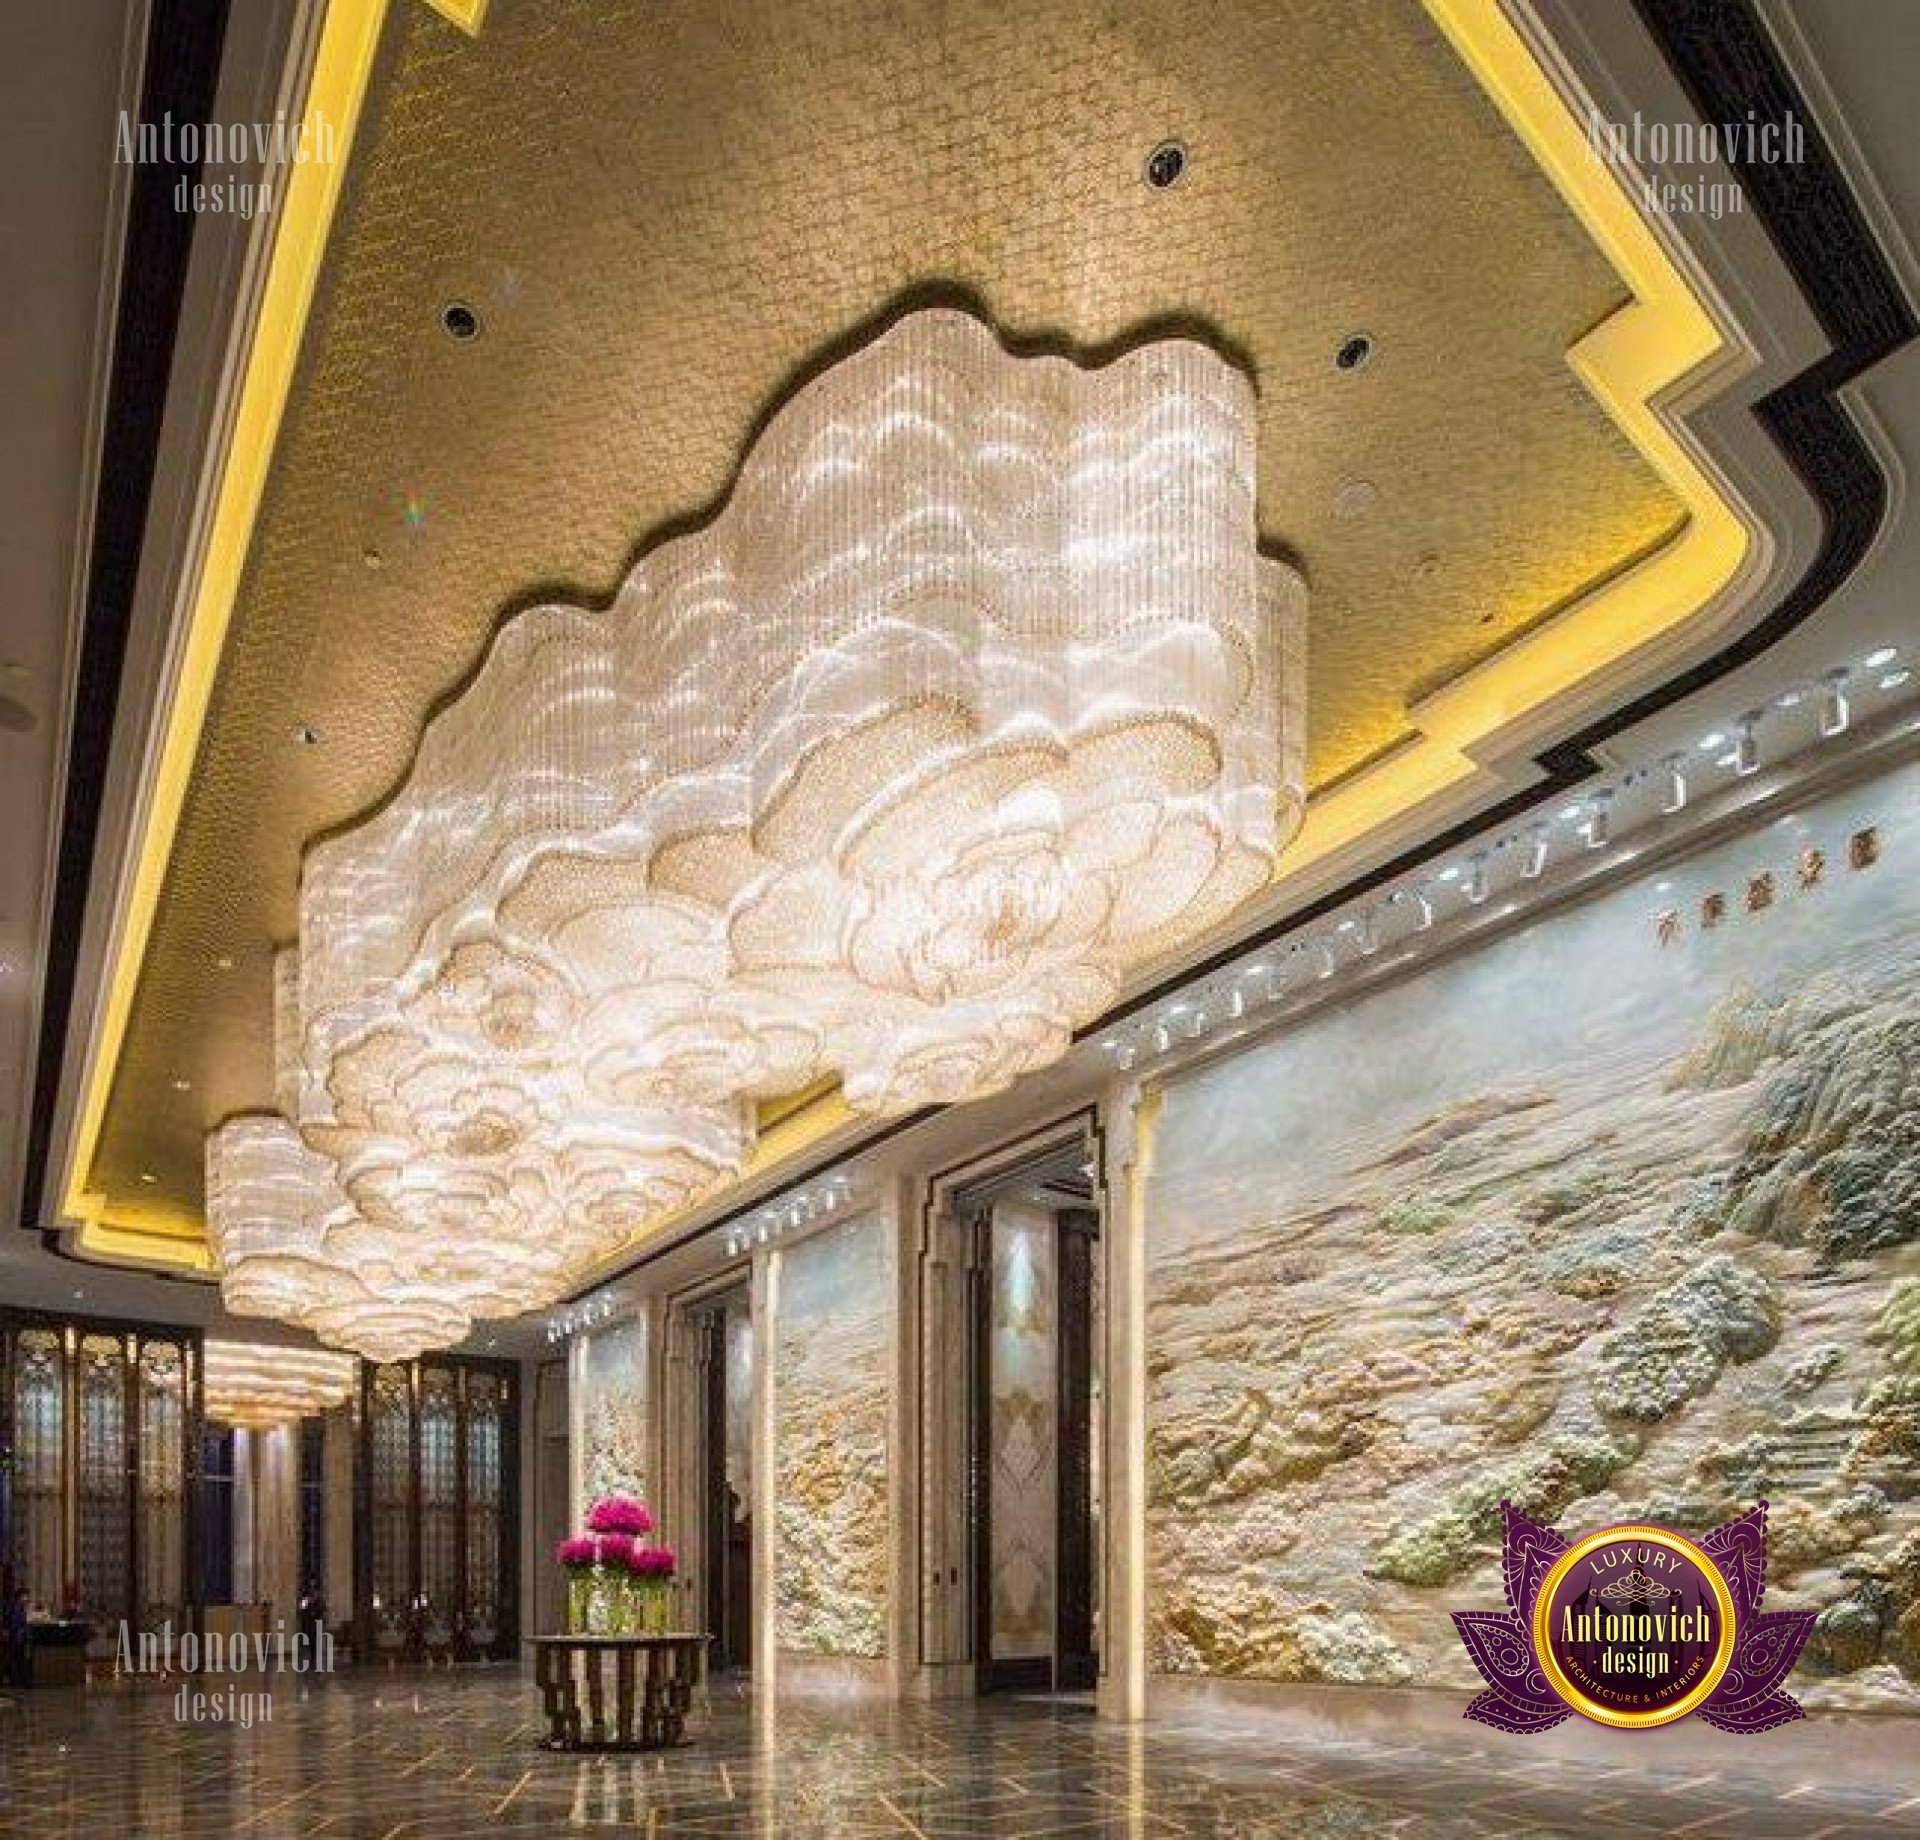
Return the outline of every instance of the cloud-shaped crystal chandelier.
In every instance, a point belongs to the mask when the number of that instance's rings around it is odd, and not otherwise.
[[[1156,341],[1099,368],[1009,353],[972,317],[946,310],[913,313],[807,385],[766,425],[717,518],[645,556],[605,610],[540,606],[506,623],[467,689],[429,723],[409,778],[376,817],[311,849],[302,872],[298,942],[277,965],[279,1115],[233,1119],[208,1140],[208,1221],[230,1309],[286,1318],[381,1361],[461,1339],[474,1321],[546,1307],[658,1217],[737,1173],[752,1151],[756,1103],[837,1076],[851,1107],[875,1116],[982,1095],[1056,1059],[1138,970],[1207,932],[1268,881],[1303,806],[1305,584],[1256,548],[1254,398],[1249,382],[1200,343]]]
[[[355,1357],[331,1350],[283,1347],[209,1339],[204,1346],[204,1410],[207,1417],[236,1426],[264,1428],[290,1423],[346,1403],[352,1394],[360,1366]]]

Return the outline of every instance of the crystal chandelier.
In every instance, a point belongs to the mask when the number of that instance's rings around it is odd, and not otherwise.
[[[354,1356],[332,1351],[208,1340],[204,1349],[204,1406],[206,1417],[235,1426],[261,1429],[289,1423],[345,1403],[351,1396],[359,1368]]]
[[[379,1360],[458,1340],[475,1320],[544,1308],[658,1216],[726,1180],[752,1153],[755,1104],[836,1076],[851,1107],[876,1116],[989,1093],[1056,1059],[1138,970],[1209,931],[1266,882],[1303,809],[1305,584],[1256,548],[1254,398],[1248,381],[1199,343],[1158,341],[1091,371],[1059,357],[1015,357],[964,313],[912,314],[806,386],[764,428],[717,518],[647,554],[605,610],[540,606],[506,623],[468,688],[428,724],[410,776],[377,816],[312,848],[302,871],[298,942],[277,965],[278,1115],[232,1120],[208,1140],[208,1221],[230,1308],[284,1317]]]

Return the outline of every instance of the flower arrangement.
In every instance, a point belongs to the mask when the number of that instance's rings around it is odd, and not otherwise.
[[[596,1500],[589,1509],[585,1524],[590,1533],[638,1536],[653,1532],[655,1525],[654,1517],[641,1501],[631,1496],[613,1495]]]
[[[654,1531],[655,1519],[643,1503],[631,1496],[608,1496],[594,1502],[586,1515],[586,1531],[561,1540],[555,1548],[556,1561],[569,1572],[570,1623],[575,1632],[598,1634],[634,1633],[665,1628],[668,1596],[677,1561],[671,1546],[641,1543],[641,1537]]]

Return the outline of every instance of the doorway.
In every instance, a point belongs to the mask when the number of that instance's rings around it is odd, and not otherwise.
[[[1100,1225],[1089,1148],[1076,1140],[954,1194],[953,1208],[972,1240],[969,1268],[969,1495],[972,1644],[977,1692],[1085,1692],[1097,1683],[1099,1642],[1100,1397],[1097,1264]]]
[[[748,1673],[753,1663],[752,1566],[752,1416],[754,1350],[750,1298],[744,1286],[703,1302],[688,1314],[696,1340],[700,1378],[700,1504],[704,1627],[711,1633],[710,1662],[715,1672]]]

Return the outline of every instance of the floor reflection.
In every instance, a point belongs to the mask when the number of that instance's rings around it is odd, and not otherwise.
[[[153,1840],[236,1834],[358,1840],[448,1840],[477,1831],[543,1835],[621,1828],[659,1836],[736,1835],[768,1840],[848,1840],[900,1834],[931,1840],[1146,1840],[1182,1836],[1235,1840],[1391,1835],[1413,1840],[1528,1835],[1830,1836],[1920,1833],[1920,1806],[1840,1779],[1812,1791],[1733,1776],[1635,1767],[1570,1774],[1467,1726],[1456,1744],[1202,1729],[1196,1723],[1134,1730],[1098,1722],[1081,1706],[1010,1701],[902,1708],[808,1706],[757,1719],[739,1694],[720,1688],[696,1714],[694,1743],[667,1755],[565,1758],[539,1752],[539,1699],[526,1672],[497,1667],[427,1675],[346,1676],[283,1686],[252,1728],[177,1723],[173,1694],[157,1683],[110,1685],[79,1694],[23,1694],[0,1704],[0,1835],[127,1835]]]

